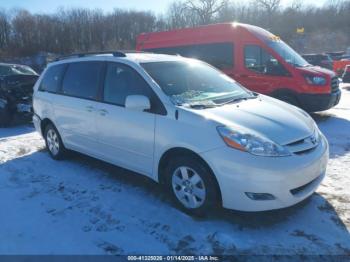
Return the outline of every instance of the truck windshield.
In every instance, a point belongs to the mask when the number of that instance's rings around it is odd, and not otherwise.
[[[268,42],[267,40],[267,45],[280,55],[286,62],[293,65],[294,66],[299,67],[303,67],[309,65],[307,61],[303,58],[287,44],[280,40],[277,41],[273,40],[269,40]]]
[[[248,98],[254,96],[242,87],[236,82],[221,72],[201,62],[194,60],[190,60],[188,61],[151,62],[141,64],[146,71],[162,89],[165,94],[168,95],[175,104],[183,104],[213,106],[223,104],[230,101]]]

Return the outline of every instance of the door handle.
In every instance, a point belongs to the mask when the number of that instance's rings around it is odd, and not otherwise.
[[[86,110],[89,112],[93,112],[95,110],[93,106],[86,106]]]
[[[103,116],[107,115],[108,113],[108,111],[104,109],[100,109],[102,110],[99,110],[100,115]]]

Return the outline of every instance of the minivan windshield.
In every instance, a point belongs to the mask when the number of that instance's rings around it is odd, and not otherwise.
[[[162,89],[165,94],[168,95],[175,104],[205,105],[212,106],[223,104],[228,102],[252,97],[253,95],[228,76],[206,64],[202,62],[194,60],[190,60],[186,61],[177,61],[155,62],[142,63],[141,65],[146,71]]]
[[[307,61],[302,57],[288,45],[282,41],[281,40],[275,41],[277,40],[269,40],[268,42],[267,40],[267,45],[280,55],[286,62],[293,65],[293,66],[300,67],[308,66],[309,65]]]

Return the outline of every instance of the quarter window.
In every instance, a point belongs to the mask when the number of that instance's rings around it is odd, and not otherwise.
[[[94,61],[90,62],[81,62],[73,63],[69,64],[68,68],[65,74],[63,82],[62,93],[66,95],[82,98],[89,99],[95,99],[97,95],[99,86],[101,73],[103,66],[103,62],[97,62]]]
[[[210,64],[219,69],[228,69],[233,67],[234,63],[234,45],[231,43],[214,43],[210,44],[202,44],[183,46],[169,47],[150,49],[145,50],[150,52],[169,54],[174,55],[178,54],[185,57],[189,57],[198,59],[206,62]]]
[[[59,64],[61,65],[57,65],[49,67],[46,72],[41,82],[39,89],[41,91],[45,91],[55,93],[60,87],[64,71],[66,67],[66,65],[65,64]]]
[[[250,70],[254,71],[258,73],[269,75],[288,75],[287,71],[279,61],[265,50],[259,46],[255,45],[247,45],[244,50],[244,55],[245,67]]]

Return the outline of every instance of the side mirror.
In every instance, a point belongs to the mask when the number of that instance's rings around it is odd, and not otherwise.
[[[139,111],[149,110],[151,107],[149,98],[145,96],[141,95],[130,95],[126,97],[125,104],[125,108],[132,110]]]

